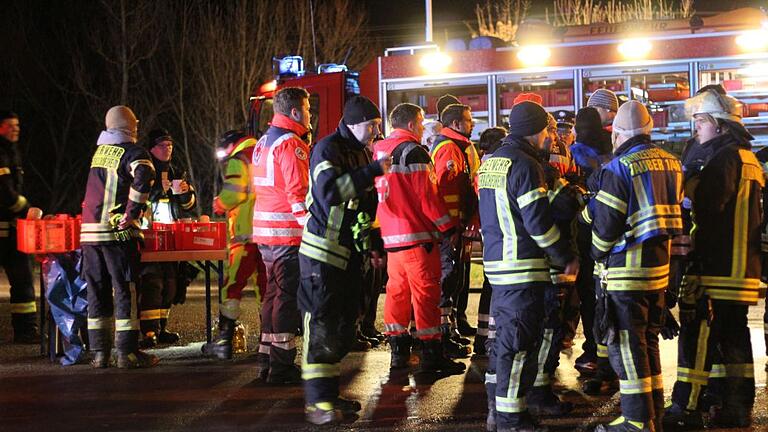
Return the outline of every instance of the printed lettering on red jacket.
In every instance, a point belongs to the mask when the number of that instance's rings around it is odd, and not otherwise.
[[[253,165],[254,175],[253,182],[256,198],[253,215],[253,241],[260,244],[279,245],[300,245],[302,233],[307,217],[305,201],[309,182],[309,146],[300,138],[308,132],[304,126],[281,114],[275,114],[270,127],[258,143],[253,155]]]
[[[374,148],[377,158],[381,158],[383,153],[393,157],[392,171],[384,176],[377,178],[376,185],[379,196],[378,219],[381,227],[382,237],[386,248],[398,248],[424,243],[430,243],[440,239],[440,233],[445,233],[454,227],[455,223],[449,215],[445,205],[438,193],[436,175],[429,155],[424,148],[420,146],[418,137],[411,132],[397,128],[387,139],[377,142]]]

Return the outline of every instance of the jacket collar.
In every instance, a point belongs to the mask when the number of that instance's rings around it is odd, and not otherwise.
[[[412,132],[404,129],[395,129],[386,139],[389,141],[393,141],[398,143],[407,142],[413,142],[417,143],[417,144],[421,142],[419,138]]]
[[[441,135],[456,142],[462,149],[462,150],[466,148],[471,143],[468,138],[456,131],[449,127],[444,127],[440,132]]]
[[[629,139],[622,144],[614,153],[617,157],[625,154],[635,147],[641,145],[651,145],[651,140],[649,135],[638,135]]]
[[[302,125],[296,122],[287,116],[283,115],[284,114],[275,113],[271,122],[271,126],[289,130],[294,133],[300,137],[303,137],[308,131],[308,129]]]
[[[349,143],[354,147],[358,149],[363,149],[367,146],[360,142],[354,135],[347,125],[341,120],[338,125],[337,131],[342,138]]]

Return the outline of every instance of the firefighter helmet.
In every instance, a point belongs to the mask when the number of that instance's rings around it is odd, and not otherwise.
[[[735,98],[725,94],[721,94],[715,90],[709,89],[687,100],[685,104],[687,113],[692,117],[698,114],[707,114],[717,119],[728,120],[741,123],[743,105]]]
[[[217,145],[216,152],[217,159],[222,160],[229,157],[236,144],[247,136],[244,131],[239,129],[237,130],[231,130],[226,132],[221,136]]]

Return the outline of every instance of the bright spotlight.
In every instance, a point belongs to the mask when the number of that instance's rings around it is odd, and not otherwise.
[[[522,47],[517,51],[517,58],[526,66],[542,66],[546,64],[551,55],[550,49],[545,46],[535,45]]]
[[[628,39],[619,44],[618,50],[625,59],[642,59],[646,58],[652,49],[652,45],[649,40],[641,38],[636,38],[634,39]]]
[[[429,73],[439,73],[445,71],[452,62],[452,58],[448,55],[444,53],[438,52],[434,52],[422,56],[419,63],[422,69]]]
[[[744,32],[736,38],[736,43],[743,51],[750,52],[763,51],[768,45],[768,30],[762,29],[757,30],[752,30]]]

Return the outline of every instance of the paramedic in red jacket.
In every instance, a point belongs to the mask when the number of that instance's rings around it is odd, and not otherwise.
[[[430,157],[420,145],[423,129],[423,113],[420,107],[406,102],[395,107],[390,116],[391,125],[396,129],[387,138],[375,144],[376,158],[392,157],[392,169],[389,173],[379,178],[376,183],[379,196],[378,217],[385,249],[388,253],[388,276],[384,322],[392,353],[391,368],[407,368],[410,354],[411,339],[408,330],[412,309],[416,324],[415,336],[423,342],[421,371],[452,373],[462,373],[466,366],[448,359],[443,354],[440,325],[440,284],[441,270],[439,245],[441,237],[455,233],[456,223],[450,216],[437,190],[437,183]],[[453,236],[454,244],[459,237]]]

